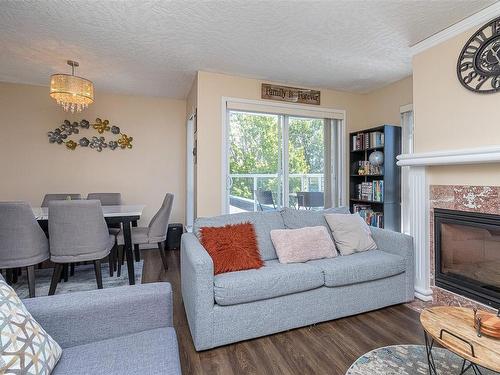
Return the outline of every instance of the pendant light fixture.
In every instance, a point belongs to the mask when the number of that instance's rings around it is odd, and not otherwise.
[[[67,74],[55,74],[51,76],[50,89],[50,95],[57,103],[63,107],[64,111],[80,112],[94,102],[94,91],[93,84],[91,81],[81,77],[75,76],[75,68],[79,66],[79,62],[68,60],[67,63],[72,69],[71,75]]]

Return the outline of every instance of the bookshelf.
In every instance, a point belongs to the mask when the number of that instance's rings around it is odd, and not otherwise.
[[[401,228],[401,174],[400,169],[396,164],[396,156],[401,153],[401,127],[392,125],[383,125],[350,133],[349,139],[350,151],[349,203],[351,212],[358,212],[370,225],[400,232]],[[369,162],[370,155],[377,150],[383,153],[384,161],[380,166],[375,166]]]

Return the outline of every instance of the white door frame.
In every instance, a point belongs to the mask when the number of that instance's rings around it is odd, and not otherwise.
[[[402,154],[414,154],[414,132],[415,116],[412,103],[400,107],[400,111],[402,132]],[[401,167],[401,229],[402,233],[410,234],[410,221],[409,217],[410,205],[411,204],[409,195],[410,187],[410,172],[408,167]],[[403,114],[409,112],[413,112],[413,131],[409,134],[407,129],[403,123]]]
[[[229,118],[227,108],[227,103],[232,102],[249,104],[266,107],[287,108],[291,108],[297,110],[303,110],[309,112],[313,111],[336,114],[341,114],[343,119],[339,128],[339,155],[341,156],[338,161],[338,170],[339,174],[342,178],[337,178],[336,184],[339,202],[339,205],[343,205],[345,201],[344,192],[345,189],[344,184],[347,182],[345,154],[346,146],[346,134],[345,130],[347,125],[346,114],[345,110],[334,109],[321,106],[315,107],[308,105],[289,104],[289,103],[247,99],[228,97],[223,96],[221,102],[222,134],[221,165],[221,214],[229,213],[229,200],[228,191],[230,187],[229,168],[228,158],[229,152],[229,133],[228,129],[229,123]],[[266,112],[263,108],[264,114]]]
[[[194,193],[194,157],[193,153],[194,145],[194,135],[196,116],[197,115],[193,114],[187,119],[186,128],[186,197],[186,213],[185,224],[188,232],[192,230],[195,217],[194,218],[195,213],[194,200],[195,200]]]

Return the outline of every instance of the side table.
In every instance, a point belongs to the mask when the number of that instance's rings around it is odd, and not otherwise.
[[[436,343],[456,354],[463,359],[462,369],[459,375],[465,374],[471,368],[476,375],[482,374],[479,366],[495,372],[500,373],[500,340],[494,339],[483,335],[479,338],[474,327],[474,310],[467,308],[442,306],[426,309],[421,313],[420,320],[424,330],[426,349],[430,375],[437,375],[436,368],[432,354],[432,349],[435,343]]]

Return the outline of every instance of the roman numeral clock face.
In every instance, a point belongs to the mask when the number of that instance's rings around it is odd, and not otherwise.
[[[457,72],[458,78],[462,85],[469,90],[480,93],[492,93],[500,91],[500,17],[485,25],[470,38],[461,51],[457,64]]]

